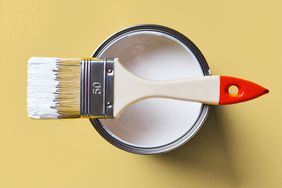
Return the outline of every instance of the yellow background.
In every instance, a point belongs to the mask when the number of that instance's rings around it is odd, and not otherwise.
[[[100,0],[75,1],[69,0],[0,0],[0,50],[1,75],[0,112],[1,116],[0,131],[0,188],[75,188],[106,187],[138,188],[151,187],[157,188],[184,187],[202,188],[213,187],[263,188],[267,187],[276,188],[282,187],[282,146],[281,100],[282,86],[281,82],[282,56],[282,3],[278,0],[250,0],[230,1],[226,0],[166,1]],[[179,149],[171,153],[154,156],[143,156],[131,154],[115,148],[100,137],[87,120],[38,121],[29,119],[26,113],[26,95],[27,59],[32,56],[86,57],[90,55],[101,42],[114,32],[126,27],[145,23],[161,24],[174,28],[189,37],[203,52],[214,74],[232,75],[255,81],[270,89],[270,94],[249,102],[235,105],[213,108],[205,125],[191,141]]]

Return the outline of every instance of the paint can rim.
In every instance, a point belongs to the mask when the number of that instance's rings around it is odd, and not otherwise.
[[[131,145],[121,141],[112,135],[105,129],[99,119],[90,119],[90,121],[99,134],[110,143],[118,148],[131,153],[147,155],[150,154],[156,154],[168,152],[175,149],[179,147],[191,139],[198,131],[204,123],[208,115],[209,109],[209,105],[204,105],[203,103],[200,114],[198,118],[194,124],[191,129],[190,129],[180,137],[174,141],[165,145],[160,146],[156,147],[140,147]],[[195,44],[183,34],[171,28],[165,26],[153,24],[144,24],[142,25],[138,25],[127,28],[122,30],[115,33],[103,42],[95,51],[92,56],[95,57],[99,57],[105,48],[114,40],[122,36],[127,35],[134,32],[149,31],[158,32],[166,34],[178,40],[184,44],[184,45],[190,49],[197,59],[202,69],[204,76],[210,75],[210,69],[208,65],[206,60],[201,52]]]

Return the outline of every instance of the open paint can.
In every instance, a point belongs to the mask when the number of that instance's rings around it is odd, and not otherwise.
[[[194,136],[203,124],[208,114],[209,106],[201,103],[174,100],[170,99],[153,98],[143,100],[136,103],[127,108],[118,119],[91,119],[90,121],[98,132],[109,142],[115,146],[126,151],[139,154],[156,154],[170,151],[182,145]],[[118,57],[123,65],[131,72],[143,78],[154,80],[171,80],[176,79],[210,75],[210,71],[206,61],[199,49],[186,37],[182,34],[170,28],[158,25],[140,25],[125,29],[113,35],[100,45],[100,47],[94,52],[93,57],[105,58],[108,57]]]

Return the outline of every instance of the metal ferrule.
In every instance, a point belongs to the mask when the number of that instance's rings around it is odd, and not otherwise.
[[[81,79],[80,88],[80,113],[82,117],[93,118],[113,118],[113,92],[114,72],[114,59],[112,58],[104,59],[86,58],[81,60],[81,76],[80,81]]]

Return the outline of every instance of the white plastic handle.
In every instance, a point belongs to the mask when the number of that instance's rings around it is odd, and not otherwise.
[[[217,76],[200,77],[192,79],[186,79],[167,81],[156,81],[146,80],[139,77],[135,75],[130,72],[120,64],[118,60],[116,59],[114,68],[115,72],[114,83],[114,116],[117,117],[125,107],[133,103],[146,98],[151,98],[155,97],[162,98],[168,98],[201,102],[209,104],[217,104],[219,99],[219,77]]]

